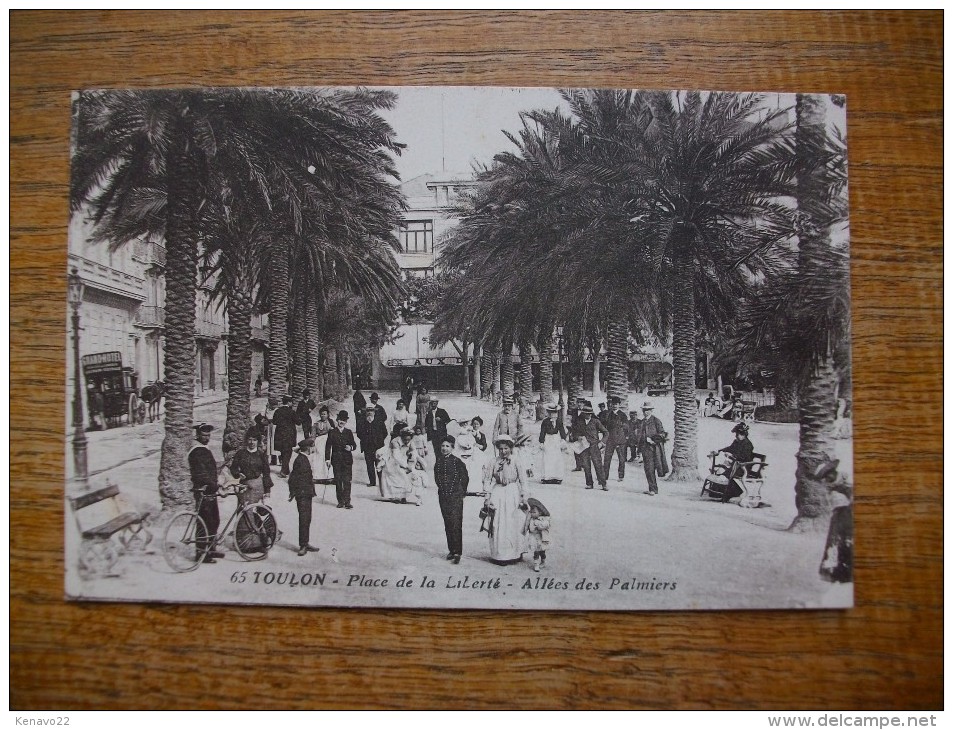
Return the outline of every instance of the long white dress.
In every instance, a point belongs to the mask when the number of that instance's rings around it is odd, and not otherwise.
[[[463,461],[468,473],[470,490],[477,490],[483,485],[483,469],[484,461],[482,457],[483,452],[476,448],[476,442],[470,430],[464,430],[457,436],[454,449],[455,455]]]
[[[322,480],[331,479],[333,475],[327,467],[325,459],[325,449],[328,435],[331,426],[329,421],[326,427],[320,419],[314,425],[315,441],[315,445],[311,452],[309,459],[312,467],[313,477],[316,480]]]
[[[547,434],[544,439],[542,451],[542,480],[561,480],[565,479],[565,465],[564,456],[565,442],[559,434],[559,432],[554,434]]]
[[[487,499],[488,506],[494,511],[492,531],[489,536],[490,559],[499,562],[515,561],[520,559],[526,550],[526,540],[522,530],[525,523],[525,513],[519,509],[521,501],[525,476],[516,458],[505,459],[496,459],[487,471],[486,487],[490,493]]]
[[[390,445],[389,454],[384,466],[379,483],[380,494],[384,499],[395,500],[404,500],[420,505],[420,490],[424,487],[423,480],[423,471],[416,468],[420,460],[413,444],[404,444],[401,439],[397,438]]]

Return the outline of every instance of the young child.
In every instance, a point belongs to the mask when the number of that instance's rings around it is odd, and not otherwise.
[[[546,550],[550,543],[550,514],[544,505],[536,498],[528,498],[527,503],[529,509],[523,531],[527,538],[527,546],[534,551],[534,571],[539,572],[546,563]]]

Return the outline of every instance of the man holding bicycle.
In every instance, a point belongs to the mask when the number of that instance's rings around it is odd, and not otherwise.
[[[217,534],[220,522],[217,498],[218,482],[218,471],[214,457],[208,446],[213,426],[203,423],[194,426],[196,443],[189,452],[188,461],[197,511],[207,530],[207,534],[197,536],[196,549],[199,556],[205,553],[213,536]],[[215,558],[223,558],[224,554],[215,550],[214,542],[202,562],[215,563]]]

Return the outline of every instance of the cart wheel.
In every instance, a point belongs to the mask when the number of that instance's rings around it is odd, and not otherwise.
[[[196,569],[205,556],[209,546],[207,540],[208,533],[204,520],[196,513],[192,511],[185,511],[177,514],[171,519],[164,533],[162,549],[166,561],[172,569],[178,572],[188,572]]]
[[[273,514],[269,508],[260,504],[254,504],[246,507],[239,516],[236,526],[234,536],[236,551],[246,560],[255,561],[264,559],[271,548],[277,540],[277,525]]]

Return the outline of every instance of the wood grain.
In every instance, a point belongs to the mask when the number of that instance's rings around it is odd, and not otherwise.
[[[942,708],[942,74],[943,12],[858,13],[562,12],[14,12],[10,16],[11,62],[11,708],[410,708]],[[213,85],[321,85],[358,83],[592,86],[841,92],[848,96],[854,330],[857,559],[856,609],[845,612],[792,612],[611,614],[279,609],[64,603],[62,581],[65,281],[70,90],[82,87]],[[243,637],[257,635],[270,652],[252,661]]]

